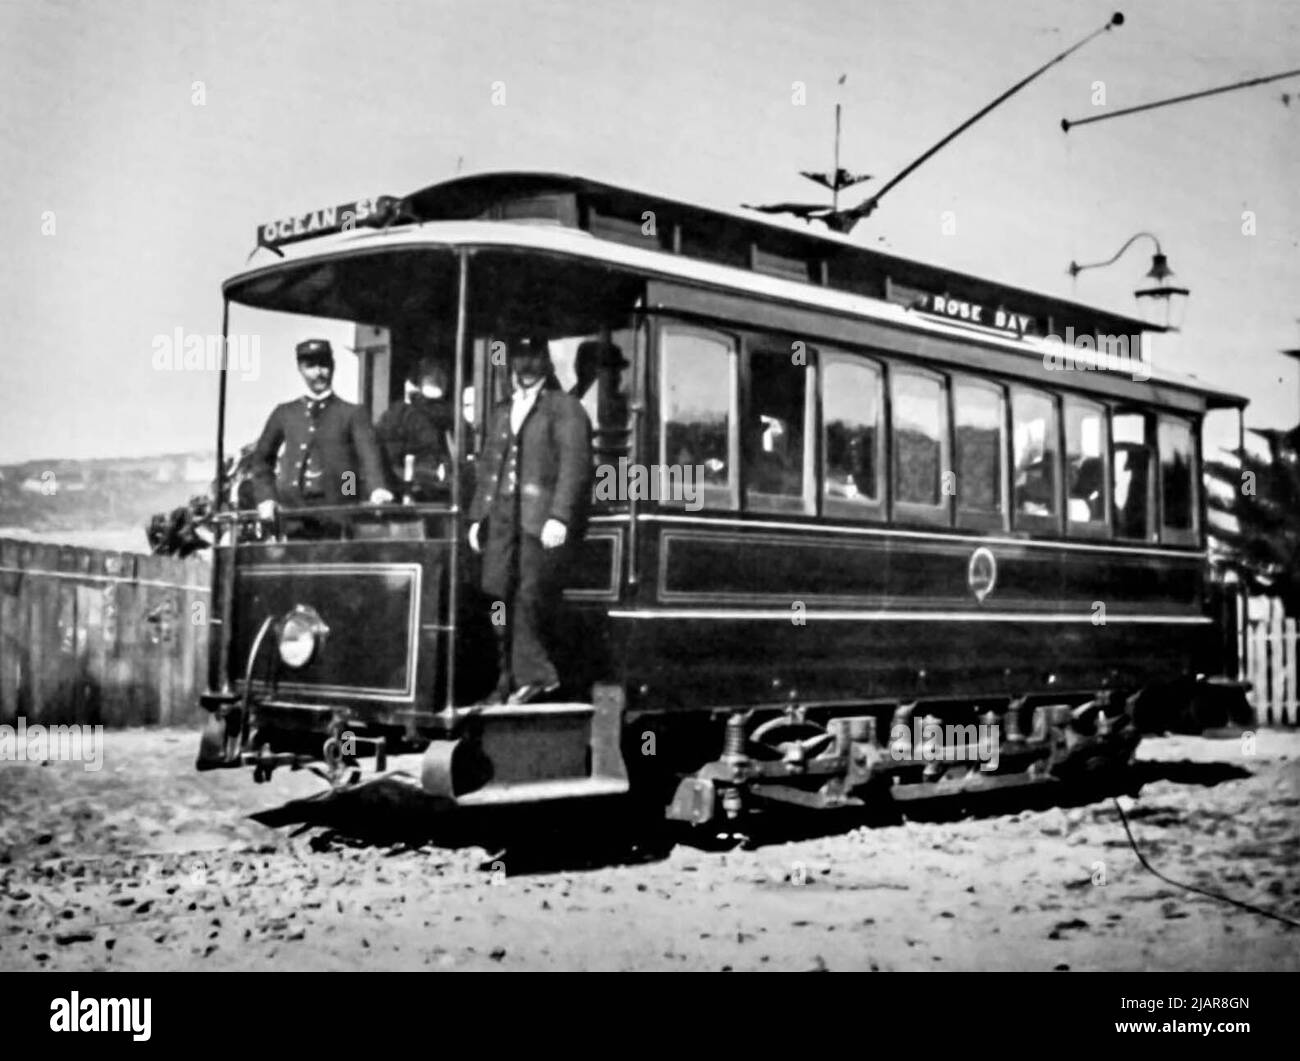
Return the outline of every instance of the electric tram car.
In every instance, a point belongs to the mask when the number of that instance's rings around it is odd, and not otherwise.
[[[1228,679],[1234,649],[1208,569],[1200,439],[1207,412],[1242,409],[1245,400],[1150,363],[1145,322],[862,247],[844,237],[560,174],[508,172],[459,177],[400,198],[381,197],[266,224],[258,232],[260,262],[224,283],[227,329],[244,313],[270,314],[299,339],[326,322],[355,331],[357,400],[376,418],[402,398],[408,367],[429,356],[445,364],[456,407],[451,468],[422,494],[405,478],[399,503],[288,511],[271,527],[222,489],[213,575],[215,621],[198,768],[249,767],[260,780],[277,767],[322,763],[335,780],[397,752],[421,753],[421,785],[450,808],[630,795],[668,818],[704,825],[776,804],[822,810],[1028,784],[1061,784],[1129,763],[1140,731],[1230,725],[1250,717],[1243,690]],[[545,341],[563,386],[576,386],[594,426],[591,510],[552,631],[567,695],[563,702],[481,706],[496,681],[493,636],[464,517],[489,408],[510,393],[500,345],[514,335]],[[1127,361],[1078,349],[1062,364],[1060,335],[1131,346]],[[974,763],[951,737],[993,733],[996,754]],[[580,383],[578,348],[595,343],[600,357]],[[221,424],[240,394],[222,375]],[[928,748],[903,738],[925,729]],[[293,532],[310,515],[318,533]]]

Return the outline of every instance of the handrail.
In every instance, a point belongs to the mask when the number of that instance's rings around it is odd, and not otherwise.
[[[402,504],[398,503],[361,503],[357,504],[285,508],[277,509],[277,517],[291,519],[330,516],[344,516],[373,518],[378,516],[420,518],[432,515],[451,514],[457,511],[455,506],[439,503]],[[216,513],[209,517],[210,521],[217,524],[253,522],[269,522],[261,517],[255,508]]]

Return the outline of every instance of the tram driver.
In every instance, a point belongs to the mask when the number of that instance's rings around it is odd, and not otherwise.
[[[311,338],[296,345],[298,368],[307,390],[304,395],[274,408],[251,454],[253,493],[261,519],[274,520],[279,507],[338,506],[368,498],[371,503],[390,503],[394,497],[385,486],[383,460],[365,409],[339,398],[333,391],[334,357],[329,341]],[[327,521],[312,526],[324,531]]]

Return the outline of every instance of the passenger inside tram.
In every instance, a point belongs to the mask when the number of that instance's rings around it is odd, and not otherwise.
[[[748,493],[798,498],[802,496],[804,467],[802,426],[805,412],[808,371],[803,366],[791,364],[788,354],[757,351],[751,357],[750,412],[742,438],[742,449]]]
[[[1120,537],[1140,539],[1148,537],[1147,505],[1149,470],[1149,454],[1143,445],[1132,443],[1120,443],[1115,446],[1114,474],[1115,478],[1114,504],[1115,516],[1115,532]]]
[[[552,342],[552,359],[562,386],[567,386],[569,393],[581,401],[593,425],[594,441],[593,451],[598,464],[604,457],[627,453],[630,440],[629,403],[626,387],[625,373],[631,366],[619,345],[606,337],[582,338],[575,348],[571,339]],[[567,385],[570,375],[574,381]]]
[[[408,493],[415,502],[443,497],[449,490],[455,431],[453,404],[449,397],[448,365],[427,356],[414,364],[406,372],[405,401],[390,406],[379,419],[376,431],[387,462],[391,489]]]
[[[1073,463],[1070,476],[1069,510],[1068,514],[1071,521],[1083,523],[1096,522],[1104,518],[1104,463],[1101,457],[1083,457]]]

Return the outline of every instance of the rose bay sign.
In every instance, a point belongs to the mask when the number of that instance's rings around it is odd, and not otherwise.
[[[923,294],[912,305],[912,309],[951,321],[985,327],[1020,337],[1033,333],[1035,321],[1031,315],[1011,311],[1001,306],[993,307],[943,294]]]

